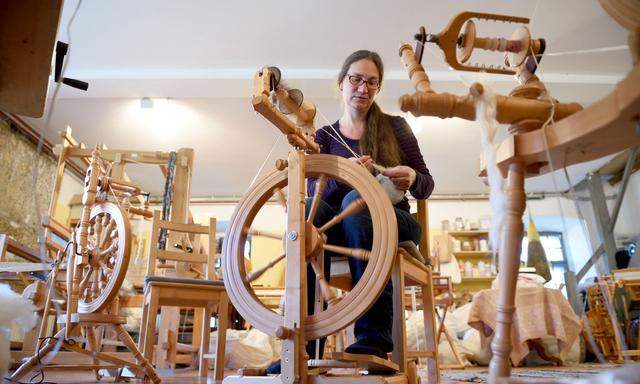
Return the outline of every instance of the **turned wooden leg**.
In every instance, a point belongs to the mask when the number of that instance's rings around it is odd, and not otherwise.
[[[143,305],[142,309],[143,309],[138,339],[138,348],[148,360],[148,356],[145,355],[145,346],[146,330],[147,326],[148,318],[149,303],[148,302],[149,298],[145,292],[143,299]]]
[[[94,329],[92,325],[85,327],[86,336],[88,343],[90,351],[99,352],[100,347],[98,343],[96,334]],[[96,380],[100,380],[99,368],[94,370]],[[93,358],[93,365],[99,365],[99,361],[97,358]]]
[[[159,377],[147,359],[141,354],[132,338],[131,337],[121,324],[115,324],[115,330],[119,339],[133,354],[138,364],[143,368],[146,375],[153,383],[157,384],[161,382]]]
[[[399,365],[399,373],[407,373],[407,368],[406,328],[404,302],[404,291],[405,285],[404,278],[404,274],[402,262],[403,255],[400,253],[396,253],[391,275],[393,291],[393,319],[392,336],[393,344],[392,361]]]
[[[206,377],[208,369],[208,359],[205,357],[209,352],[210,334],[211,306],[206,306],[201,313],[201,325],[200,340],[198,340],[200,345],[199,352],[199,365],[198,365],[200,377]]]
[[[217,382],[221,382],[224,376],[225,349],[226,345],[226,336],[227,330],[230,324],[229,318],[230,314],[230,305],[228,297],[225,292],[221,297],[218,307],[218,323],[214,370],[214,378]]]
[[[526,205],[524,189],[524,167],[522,163],[518,162],[509,165],[506,195],[505,215],[498,256],[499,260],[499,295],[498,299],[495,336],[491,344],[492,354],[489,369],[489,383],[496,383],[497,379],[510,376],[510,365],[509,356],[512,349],[511,338],[511,329],[515,307],[516,283],[520,260],[521,245],[523,230],[522,216]]]
[[[153,287],[149,287],[149,291],[150,296],[148,304],[147,315],[144,332],[145,332],[144,339],[143,349],[142,351],[145,358],[153,364],[154,360],[155,344],[155,336],[157,315],[159,306],[159,298]],[[158,368],[161,368],[157,365]]]
[[[43,347],[38,350],[31,358],[24,363],[15,371],[11,377],[11,380],[18,381],[26,374],[36,367],[39,361],[41,361],[55,346],[58,340],[63,339],[66,331],[64,327],[51,338],[47,339],[47,340]]]
[[[425,337],[426,347],[426,351],[432,353],[432,357],[427,357],[427,365],[428,373],[427,382],[430,384],[436,384],[440,382],[438,351],[438,340],[436,326],[433,287],[433,279],[431,273],[431,268],[429,268],[428,279],[432,284],[422,286],[422,301]]]

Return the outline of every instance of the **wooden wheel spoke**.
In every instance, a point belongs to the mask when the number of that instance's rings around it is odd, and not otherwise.
[[[310,263],[314,272],[316,276],[316,280],[318,281],[323,298],[329,306],[333,305],[339,301],[339,299],[331,288],[329,284],[326,279],[317,259],[313,258]]]
[[[110,271],[114,270],[113,269],[113,267],[109,265],[103,260],[99,260],[99,263],[103,270]]]
[[[370,251],[365,249],[357,248],[352,248],[332,245],[330,244],[323,244],[324,250],[329,251],[347,256],[353,257],[362,260],[369,260]]]
[[[97,254],[97,256],[100,258],[98,259],[102,259],[118,250],[118,243],[116,242],[112,242],[107,249],[105,249]]]
[[[287,202],[286,197],[284,193],[281,189],[276,187],[273,190],[274,195],[279,204],[283,207],[285,214],[287,211]]]
[[[251,273],[245,276],[244,281],[249,284],[258,278],[262,275],[268,270],[274,266],[279,262],[285,258],[285,254],[283,254],[279,256],[270,261],[268,264],[263,267],[251,272]]]
[[[249,229],[247,233],[249,235],[254,236],[271,238],[273,239],[282,240],[283,236],[282,234],[266,231],[251,229]]]
[[[318,230],[319,233],[323,233],[332,227],[341,222],[347,217],[357,213],[364,209],[366,207],[366,203],[363,198],[358,198],[350,204],[341,212],[335,216],[329,221],[320,228]]]
[[[95,267],[93,275],[92,273],[93,278],[91,284],[92,291],[94,295],[94,297],[98,297],[100,290],[100,274],[102,270],[100,268],[96,268]]]
[[[93,226],[94,230],[95,239],[93,239],[94,247],[98,247],[100,242],[101,234],[102,236],[103,224],[103,218],[101,215],[97,215],[99,216],[96,216],[95,221]]]
[[[111,219],[107,225],[106,229],[103,232],[102,237],[99,244],[100,248],[103,249],[108,245],[106,244],[107,240],[110,240],[110,234],[113,230],[116,224],[115,220]]]
[[[327,183],[328,177],[323,173],[318,179],[315,186],[315,190],[312,202],[307,221],[309,223],[313,223],[314,218],[318,208],[325,188]]]
[[[94,267],[93,266],[89,266],[89,269],[87,273],[83,277],[80,283],[79,287],[79,291],[82,292],[84,291],[88,284],[93,273],[94,269]]]
[[[98,269],[97,277],[97,281],[98,289],[101,290],[103,289],[105,285],[104,282],[104,276],[103,269],[101,268]]]

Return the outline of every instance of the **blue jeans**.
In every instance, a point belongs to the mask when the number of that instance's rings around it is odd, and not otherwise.
[[[355,322],[355,335],[358,341],[365,339],[378,346],[387,352],[391,352],[393,348],[392,336],[393,314],[392,284],[389,280],[381,295],[371,308]],[[342,223],[331,228],[327,233],[328,243],[354,248],[361,248],[370,250],[372,246],[372,221],[369,211],[366,209],[358,213],[345,218]],[[421,233],[420,225],[408,212],[394,207],[397,220],[399,242],[410,240],[418,245]],[[314,225],[319,226],[323,225],[338,213],[327,204],[321,201],[314,219]],[[352,280],[354,285],[360,280],[367,266],[367,262],[359,259],[349,258],[349,263]],[[309,265],[307,279],[308,313],[312,315],[315,296],[315,275]],[[356,191],[351,191],[342,199],[341,211],[360,196]],[[329,279],[331,253],[325,251],[324,274]],[[309,198],[306,203],[308,213],[311,202]],[[309,342],[310,346],[315,349],[315,343]],[[321,352],[324,344],[321,340]],[[310,352],[308,356],[315,356]]]

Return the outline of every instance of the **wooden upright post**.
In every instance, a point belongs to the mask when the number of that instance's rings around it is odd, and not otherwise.
[[[290,151],[288,160],[289,198],[287,204],[288,221],[286,239],[286,261],[287,269],[285,277],[285,288],[286,304],[284,318],[284,334],[288,336],[282,340],[281,365],[282,383],[290,384],[297,383],[304,383],[307,376],[307,359],[305,347],[305,339],[303,323],[307,313],[306,279],[307,275],[305,257],[305,157],[301,150]]]
[[[427,200],[417,200],[417,220],[419,223],[422,230],[422,233],[420,238],[419,247],[420,252],[426,260],[429,260],[430,256],[429,226],[429,216]]]
[[[499,296],[497,306],[497,322],[495,335],[491,345],[493,355],[490,362],[489,371],[489,383],[496,383],[499,378],[509,377],[511,368],[509,358],[512,347],[511,340],[511,329],[515,307],[516,280],[519,267],[523,229],[522,216],[524,212],[526,203],[524,189],[524,164],[517,161],[509,165],[506,195],[505,218],[501,235],[499,253]]]

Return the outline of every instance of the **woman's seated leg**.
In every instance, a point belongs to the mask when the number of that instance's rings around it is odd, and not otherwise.
[[[393,348],[392,337],[393,311],[392,286],[389,280],[380,296],[370,309],[356,321],[354,331],[357,342],[349,347],[344,351],[351,353],[371,354],[386,357],[386,352],[391,352]],[[373,229],[371,217],[368,208],[343,220],[343,227],[345,246],[353,248],[361,248],[370,250],[372,246]],[[367,262],[359,259],[349,258],[349,264],[352,278],[354,285],[360,280],[367,266]],[[342,210],[360,196],[355,190],[345,196],[342,203]]]

